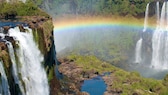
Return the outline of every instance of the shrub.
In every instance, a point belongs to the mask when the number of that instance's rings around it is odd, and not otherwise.
[[[30,1],[25,3],[21,2],[5,3],[5,2],[0,4],[1,5],[0,8],[1,8],[0,13],[1,17],[3,17],[7,19],[12,19],[16,17],[17,16],[48,16],[48,14],[47,14],[37,7],[33,2]]]

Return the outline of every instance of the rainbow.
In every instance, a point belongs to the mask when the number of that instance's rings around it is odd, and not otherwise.
[[[78,28],[82,28],[97,27],[110,26],[108,27],[112,26],[110,27],[121,26],[128,27],[143,28],[143,19],[137,20],[139,19],[131,18],[123,18],[123,17],[119,19],[120,18],[107,18],[97,17],[93,18],[94,17],[90,18],[80,18],[66,19],[68,18],[64,19],[58,19],[53,22],[54,24],[54,32],[60,31],[64,31]],[[153,26],[150,26],[150,28],[153,28]]]

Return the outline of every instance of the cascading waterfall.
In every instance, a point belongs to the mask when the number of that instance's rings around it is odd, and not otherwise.
[[[49,95],[49,90],[47,78],[45,71],[42,67],[42,63],[43,59],[42,54],[41,56],[40,52],[33,39],[32,33],[31,29],[27,28],[25,28],[29,31],[25,33],[18,31],[18,27],[14,28],[9,30],[9,36],[14,37],[16,42],[17,40],[19,43],[19,47],[16,51],[16,55],[18,56],[19,60],[18,73],[22,74],[21,75],[21,79],[23,83],[24,81],[25,89],[25,94],[28,95]]]
[[[138,40],[136,44],[135,55],[135,63],[141,63],[142,59],[142,54],[141,56],[142,48],[142,44],[143,40],[141,36],[139,40]],[[149,6],[149,2],[146,7],[145,15],[144,26],[143,32],[145,32],[147,28],[148,22]]]
[[[153,51],[152,56],[151,67],[155,69],[162,69],[160,70],[168,69],[168,12],[167,14],[168,10],[168,2],[164,2],[162,8],[161,12],[161,16],[159,20],[159,23],[157,23],[157,26],[153,34],[152,41],[152,47]]]
[[[149,2],[146,7],[145,15],[144,26],[143,32],[146,32],[147,27],[148,23],[148,19],[149,9]]]
[[[9,87],[7,78],[4,68],[3,64],[0,60],[0,95],[10,95]]]
[[[1,39],[2,40],[5,42],[8,48],[9,55],[12,63],[12,74],[16,85],[17,84],[19,86],[20,92],[18,92],[22,95],[49,95],[49,89],[47,76],[45,71],[42,65],[43,57],[34,41],[31,28],[25,27],[26,32],[21,32],[19,28],[17,27],[14,28],[10,28],[7,34],[0,33]],[[0,61],[0,66],[1,80],[2,80],[0,86],[0,95],[10,95],[9,87],[7,81],[8,80],[5,76],[5,71],[1,68],[3,68],[2,64]],[[5,40],[5,36],[13,37],[15,41],[16,47],[14,50],[12,43],[9,41]],[[1,79],[3,78],[3,80]]]
[[[136,56],[135,63],[140,63],[142,59],[141,58],[141,52],[142,42],[142,38],[140,38],[136,44],[136,48],[135,53],[136,51],[135,56]]]
[[[14,50],[12,45],[11,42],[6,41],[6,42],[8,49],[9,54],[12,64],[12,72],[14,79],[15,83],[19,85],[20,89],[22,94],[25,95],[25,94],[24,91],[25,93],[24,88],[20,80],[18,75],[18,71],[16,70],[18,70],[15,57]]]

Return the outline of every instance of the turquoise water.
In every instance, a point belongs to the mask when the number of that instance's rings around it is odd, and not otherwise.
[[[104,81],[101,76],[98,76],[94,78],[89,80],[84,80],[84,82],[81,88],[82,93],[83,92],[86,92],[90,94],[91,95],[103,95],[106,90],[106,86],[107,87]]]
[[[20,22],[0,22],[0,27],[6,26],[15,27],[19,24],[22,24],[23,26],[27,26],[27,24]]]

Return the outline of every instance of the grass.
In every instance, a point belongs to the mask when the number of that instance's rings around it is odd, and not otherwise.
[[[108,63],[104,62],[100,60],[94,56],[88,55],[90,56],[84,56],[72,54],[66,58],[74,60],[74,63],[81,67],[85,70],[93,70],[97,71],[101,73],[106,72],[112,72],[110,76],[112,79],[112,86],[110,86],[110,89],[113,91],[121,91],[121,95],[131,95],[137,93],[135,94],[142,95],[166,95],[168,94],[168,90],[167,85],[168,75],[163,79],[165,80],[157,80],[149,78],[144,78],[139,75],[139,73],[135,72],[127,72],[119,68],[113,66]]]
[[[11,3],[5,3],[7,2],[0,3],[0,10],[1,8],[0,13],[0,17],[2,18],[9,19],[13,19],[17,16],[40,16],[38,15],[43,16],[49,17],[49,15],[37,7],[34,3],[30,1],[25,3],[21,2],[16,2],[18,1]]]
[[[75,62],[78,66],[82,67],[85,71],[89,70],[93,70],[99,72],[100,73],[107,72],[111,72],[116,69],[111,65],[105,62],[103,62],[99,60],[94,56],[88,55],[90,56],[85,56],[75,55],[71,55],[67,57],[69,58],[67,59],[71,59],[75,60]]]

